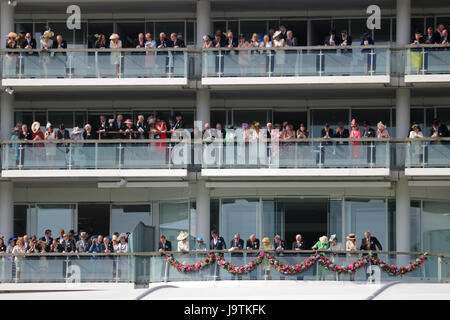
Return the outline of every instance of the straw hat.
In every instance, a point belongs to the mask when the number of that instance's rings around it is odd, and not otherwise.
[[[328,237],[327,236],[323,236],[319,238],[319,240],[322,244],[326,244],[330,241],[328,241]]]
[[[263,238],[262,243],[267,244],[265,243],[270,243],[270,239],[268,237],[264,237],[266,238]]]
[[[33,133],[35,133],[39,131],[40,127],[40,123],[36,121],[36,122],[33,123],[31,127]]]
[[[13,32],[11,32],[8,34],[8,38],[12,38],[10,37],[15,38],[17,37],[17,34]]]
[[[181,241],[187,239],[189,235],[187,232],[181,231],[178,236],[177,239],[177,240]]]
[[[113,33],[110,37],[110,40],[119,39],[120,37],[117,33]]]
[[[350,240],[357,239],[358,238],[354,233],[351,233],[345,237]]]
[[[54,36],[54,34],[51,30],[47,30],[43,33],[42,38],[48,38],[46,37],[50,38]]]

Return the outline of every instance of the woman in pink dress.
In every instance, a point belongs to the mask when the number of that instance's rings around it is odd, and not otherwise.
[[[163,119],[159,119],[155,126],[156,132],[157,132],[155,136],[156,139],[165,140],[167,139],[167,128],[164,120]],[[157,153],[160,154],[164,154],[167,149],[168,142],[158,142],[157,145]]]
[[[357,123],[355,119],[353,119],[351,123],[351,127],[352,129],[350,133],[350,138],[353,139],[357,139],[361,138],[362,134]],[[360,158],[360,148],[361,142],[359,141],[353,141],[351,142],[352,148],[352,159],[356,159]]]

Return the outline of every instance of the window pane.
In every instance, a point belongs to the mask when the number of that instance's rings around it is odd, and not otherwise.
[[[281,211],[276,209],[276,200],[263,200],[263,218],[262,231],[262,235],[258,235],[259,231],[258,229],[255,233],[260,239],[264,237],[269,237],[269,239],[273,239],[277,235],[281,235],[282,231],[282,218]]]
[[[412,124],[416,123],[419,124],[420,127],[423,131],[425,126],[424,121],[424,109],[422,108],[413,108],[415,109],[411,109],[410,115],[411,123]]]
[[[195,23],[193,22],[187,22],[186,25],[186,35],[183,35],[185,40],[185,44],[187,45],[191,45],[195,44],[195,36],[196,38],[195,31]]]
[[[53,237],[57,237],[59,229],[64,229],[65,232],[67,232],[73,228],[72,224],[73,218],[73,210],[74,206],[70,204],[57,204],[45,205],[41,204],[37,206],[37,236],[40,237],[44,236],[45,230],[49,228],[52,232]]]
[[[26,222],[27,224],[27,217],[28,205],[14,205],[14,226],[13,228],[14,236],[19,237],[20,237],[26,234],[27,227]]]
[[[183,202],[181,203],[160,203],[159,224],[160,222],[159,231],[159,235],[165,235],[167,239],[172,242],[172,249],[176,250],[178,241],[176,239],[180,231],[189,232],[188,207],[188,202]]]
[[[257,33],[260,37],[260,38],[264,36],[267,32],[266,27],[267,29],[266,22],[267,21],[240,21],[240,33],[243,33],[248,42],[249,41],[253,33]]]
[[[352,109],[351,112],[352,113],[351,118],[356,120],[359,125],[362,132],[364,131],[363,125],[364,121],[369,121],[371,125],[374,129],[379,121],[382,121],[387,127],[390,133],[390,122],[391,124],[390,115],[390,109]]]
[[[219,28],[223,33],[226,33],[226,21],[214,21],[213,24],[213,31],[212,29],[211,33],[215,33]]]
[[[88,24],[90,40],[89,43],[89,47],[91,48],[93,47],[95,43],[95,39],[92,37],[96,34],[101,34],[105,35],[107,47],[109,46],[109,38],[112,33],[113,33],[114,27],[113,23],[111,22],[89,22]]]
[[[347,19],[337,19],[332,21],[333,27],[331,28],[335,29],[337,34],[340,34],[341,31],[346,30],[348,31],[349,29],[349,20]]]
[[[125,48],[133,48],[134,46],[134,41],[138,39],[138,34],[140,33],[144,33],[145,31],[145,23],[143,22],[130,23],[128,22],[119,22],[121,23],[117,23],[117,32],[119,35],[122,42],[122,47]],[[107,38],[107,43],[109,46],[109,35]]]
[[[338,242],[345,244],[344,237],[344,235],[342,235],[342,201],[340,200],[330,200],[330,207],[328,217],[328,227],[329,231],[328,233],[329,235],[336,234],[337,238],[338,238]]]
[[[450,253],[450,202],[444,202],[424,201],[423,206],[422,221],[421,225],[422,229],[423,247],[423,251]]]
[[[312,110],[311,115],[312,113],[312,120],[311,122],[313,127],[310,131],[310,135],[312,133],[314,138],[320,138],[322,128],[327,122],[333,130],[335,130],[339,122],[343,122],[346,125],[348,125],[349,117],[349,109],[324,109],[322,110]]]
[[[154,36],[154,22],[146,22],[145,25],[145,31],[146,33],[150,33],[153,39],[155,39]]]
[[[47,116],[46,112],[35,112],[34,115],[34,121],[36,121],[40,123],[42,125],[40,126],[45,128],[47,121]],[[31,124],[29,127],[30,131],[31,129]]]
[[[185,22],[183,21],[181,22],[155,22],[156,34],[154,38],[155,40],[159,38],[159,34],[163,32],[165,33],[167,38],[169,39],[171,33],[176,32],[174,33],[179,33],[183,34],[184,37],[185,35]]]
[[[441,122],[442,124],[446,124],[448,128],[449,126],[450,128],[450,108],[437,108],[437,117]]]
[[[305,21],[285,20],[281,20],[279,25],[284,25],[289,32],[290,29],[293,33],[293,37],[297,38],[297,42],[299,46],[303,46],[307,45],[307,22]]]
[[[327,36],[329,34],[331,27],[331,20],[312,20],[311,23],[311,45],[323,45]]]
[[[142,204],[144,205],[113,205],[111,212],[111,233],[117,232],[121,233],[132,232],[139,223],[142,222],[146,225],[151,225],[151,209],[150,205]]]
[[[89,236],[96,235],[102,235],[104,236],[110,234],[110,204],[78,204],[78,230],[79,232],[83,231],[88,232]]]
[[[294,125],[294,130],[296,130],[300,127],[300,123],[303,123],[306,127],[307,125],[307,113],[306,111],[304,112],[274,112],[273,114],[274,120],[273,118],[273,123],[282,125],[283,122],[288,121],[288,123]],[[263,127],[266,124],[262,124]]]
[[[75,112],[75,126],[77,126],[80,128],[84,128],[84,127],[88,122],[86,117],[87,113],[83,111],[79,112]]]
[[[359,45],[362,35],[366,32],[368,32],[367,27],[367,20],[365,19],[351,19],[350,22],[351,28],[350,35],[352,36],[353,40],[353,45]]]
[[[59,22],[57,23],[53,22],[49,22],[49,27],[54,33],[53,41],[57,41],[56,40],[57,35],[62,35],[63,39],[67,41],[68,46],[73,45],[74,43],[74,35],[73,30],[69,30],[67,27],[66,22]],[[35,39],[37,40],[38,43],[39,39]]]
[[[60,124],[64,124],[66,128],[73,128],[74,125],[73,120],[73,112],[59,111],[49,111],[48,116],[49,117],[48,121],[52,124],[54,128],[59,128]],[[45,126],[47,124],[45,123],[41,123],[41,126]]]
[[[239,35],[238,36],[239,22],[237,21],[228,21],[228,29],[232,31],[235,38],[237,39]]]
[[[377,200],[375,199],[368,200],[360,199],[345,199],[345,234],[354,233],[359,237],[359,245],[361,244],[361,240],[364,236],[364,232],[368,230],[371,232],[371,235],[377,238],[384,249],[388,248],[386,229],[387,229],[386,212],[386,203],[384,199]]]
[[[80,45],[80,47],[86,47],[87,39],[87,23],[83,22],[82,24],[81,22],[81,29],[77,30],[79,29],[72,30],[74,31],[75,39],[75,43],[76,45]]]
[[[16,33],[20,33],[20,32],[24,34],[25,35],[27,33],[33,34],[33,24],[31,23],[16,23]]]
[[[242,239],[248,239],[250,235],[254,233],[256,234],[259,228],[259,199],[238,199],[234,200],[230,199],[222,200],[221,234],[224,239],[228,247],[230,241],[234,238],[234,234],[239,233]]]
[[[379,45],[382,44],[386,44],[390,42],[391,41],[390,32],[391,27],[390,23],[391,23],[390,19],[381,19],[381,29],[374,29],[374,39],[375,43]]]
[[[226,111],[224,110],[214,110],[216,111],[211,111],[211,126],[215,126],[217,123],[221,123],[224,128],[226,124]]]
[[[210,204],[210,230],[220,230],[219,227],[220,227],[219,218],[219,213],[220,201],[217,199],[211,199]]]
[[[268,114],[267,110],[234,110],[234,117],[233,122],[234,126],[241,126],[243,122],[244,123],[248,123],[250,126],[254,121],[259,122],[264,127],[268,120],[267,118],[267,114]]]
[[[31,112],[26,112],[16,111],[15,114],[15,122],[16,124],[20,122],[23,124],[26,124],[30,130],[31,132],[31,125],[33,121],[33,113]]]
[[[190,201],[190,229],[189,233],[190,237],[190,248],[195,248],[196,243],[196,239],[202,235],[198,234],[197,227],[197,219],[196,202],[194,201]]]
[[[416,252],[420,252],[421,250],[421,242],[420,244],[421,236],[420,231],[421,221],[420,215],[421,213],[421,202],[419,201],[411,201],[411,206],[410,210],[411,214],[410,235],[411,239],[411,251]]]
[[[424,34],[426,34],[425,31],[424,21],[425,23],[424,18],[412,18],[411,21],[411,33],[414,34],[416,30],[418,30]]]

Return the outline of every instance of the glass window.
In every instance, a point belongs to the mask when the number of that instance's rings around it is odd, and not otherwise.
[[[378,199],[345,199],[345,234],[354,233],[360,238],[364,237],[364,232],[368,230],[370,231],[372,236],[376,237],[384,248],[388,248],[389,246],[387,242],[387,224],[386,203],[384,199],[376,200]],[[358,244],[362,244],[359,240]]]
[[[211,33],[215,33],[216,31],[220,29],[223,33],[226,33],[226,21],[214,21],[213,24],[213,31],[212,29]]]
[[[248,42],[253,34],[253,33],[257,33],[261,39],[268,32],[267,29],[266,21],[240,21],[240,33],[244,34],[245,37]]]
[[[52,124],[54,128],[59,128],[60,124],[64,124],[66,128],[73,128],[74,125],[73,120],[73,116],[74,116],[73,112],[69,111],[70,112],[64,111],[49,111],[48,114],[48,121]],[[47,124],[41,122],[41,126],[45,126]]]
[[[226,111],[224,110],[213,110],[215,111],[211,111],[210,118],[211,122],[211,126],[215,126],[217,123],[221,123],[224,128],[225,126],[227,121],[226,116]]]
[[[89,22],[88,24],[89,40],[89,46],[91,49],[94,45],[96,40],[93,36],[96,34],[101,34],[105,35],[107,47],[109,46],[109,39],[110,35],[114,32],[114,26],[112,22]]]
[[[211,199],[210,202],[210,230],[220,230],[219,215],[220,207],[220,203],[219,199]]]
[[[437,108],[437,117],[441,122],[442,123],[447,125],[447,127],[450,127],[450,108]]]
[[[421,250],[421,233],[420,235],[421,229],[421,201],[411,201],[411,205],[410,209],[411,215],[410,234],[411,240],[410,238],[411,244],[411,251],[416,252],[420,252]]]
[[[268,111],[266,110],[234,110],[233,113],[234,113],[233,118],[233,126],[237,126],[241,127],[242,123],[248,123],[250,126],[254,121],[258,122],[262,125],[260,126],[265,126],[268,121]]]
[[[424,26],[425,21],[423,17],[421,18],[412,18],[411,21],[411,31],[412,35],[414,34],[416,30],[418,30],[424,34],[426,34],[425,31],[425,24]]]
[[[341,122],[348,126],[349,116],[349,109],[319,109],[311,111],[312,119],[311,124],[312,122],[312,131],[310,127],[310,134],[312,134],[314,138],[320,138],[321,131],[327,122],[332,128],[334,131],[336,128],[338,123]]]
[[[81,29],[77,29],[73,30],[74,36],[74,40],[76,45],[83,45],[80,47],[85,47],[85,46],[87,42],[87,23],[83,22],[82,24],[81,22]]]
[[[419,124],[423,131],[424,127],[424,109],[422,108],[412,108],[410,112],[410,116],[411,124],[417,123],[418,124]]]
[[[438,17],[436,18],[437,24],[444,24],[445,28],[448,28],[450,25],[450,17],[446,16],[448,17]]]
[[[390,124],[391,122],[390,117],[390,113],[391,115],[390,109],[369,109],[351,109],[351,118],[356,119],[359,124],[361,130],[363,133],[363,125],[364,121],[369,121],[372,127],[375,129],[378,122],[381,121],[387,126],[389,133],[390,131]]]
[[[424,251],[450,253],[450,202],[423,201],[422,221],[421,225],[422,229],[423,249]]]
[[[154,35],[155,37],[154,32],[154,22],[146,22],[145,25],[145,32],[148,33],[148,31],[151,35],[153,40],[155,40]]]
[[[47,113],[45,112],[35,112],[34,115],[34,120],[32,121],[36,121],[40,123],[42,125],[40,126],[45,128],[47,121]],[[31,126],[29,126],[30,131],[31,130]]]
[[[154,39],[159,39],[159,35],[162,31],[163,32],[165,33],[167,38],[169,39],[170,38],[170,34],[174,32],[183,34],[184,37],[185,35],[185,22],[183,21],[177,22],[179,21],[173,21],[171,22],[155,22],[155,31],[156,33]]]
[[[111,214],[111,233],[117,232],[121,233],[132,232],[139,223],[142,222],[146,225],[151,225],[151,206],[147,204],[142,204],[140,205],[112,205]]]
[[[172,112],[169,110],[165,110],[161,111],[156,111],[156,113],[155,117],[161,119],[163,119],[167,123],[170,118],[171,120],[172,116]]]
[[[88,232],[89,235],[106,235],[110,234],[110,204],[78,204],[78,231],[83,231]]]
[[[323,45],[327,36],[328,36],[331,28],[331,20],[312,20],[311,23],[311,45]]]
[[[294,125],[294,130],[296,130],[300,127],[300,123],[302,123],[306,126],[308,125],[307,120],[307,113],[306,111],[304,112],[274,112],[273,115],[273,124],[278,124],[282,125],[283,122],[288,121],[290,125],[291,124]],[[266,124],[262,124],[263,127]],[[309,130],[308,127],[307,130]]]
[[[82,111],[78,111],[76,112],[75,113],[75,126],[77,126],[80,128],[84,128],[84,126],[88,123],[87,120],[87,112]]]
[[[189,233],[190,243],[190,248],[195,248],[196,243],[196,239],[201,235],[198,234],[197,227],[197,218],[196,205],[196,201],[190,201],[190,229]]]
[[[306,46],[307,44],[307,21],[284,20],[283,20],[281,20],[279,25],[284,25],[286,28],[286,30],[291,30],[293,33],[293,37],[297,38],[297,42],[299,46]]]
[[[19,123],[20,121],[22,124],[26,124],[30,130],[31,132],[31,127],[33,120],[33,114],[32,112],[28,112],[16,111],[15,114],[15,124]]]
[[[328,215],[328,228],[329,232],[328,233],[329,235],[336,234],[336,235],[338,239],[338,241],[345,245],[344,236],[342,233],[342,201],[340,200],[330,200],[330,207]]]
[[[14,205],[14,224],[13,228],[14,236],[19,237],[20,237],[26,234],[27,226],[27,219],[28,205]]]
[[[33,34],[33,23],[16,23],[16,33],[20,33],[20,32],[24,34],[24,35],[27,33]]]
[[[234,238],[234,234],[239,233],[242,239],[248,239],[250,235],[258,233],[260,221],[259,217],[260,207],[259,199],[224,199],[222,202],[221,225],[221,235],[225,240],[228,246],[230,241]]]
[[[138,34],[140,33],[144,33],[145,31],[145,23],[143,22],[119,22],[121,23],[117,23],[117,32],[119,35],[122,42],[122,47],[125,48],[135,48],[134,43],[134,41],[138,39]],[[108,41],[108,45],[109,43],[109,37],[107,37]]]
[[[194,111],[180,111],[184,124],[185,129],[189,129],[194,127]],[[174,122],[175,120],[175,115],[177,111],[174,111]]]
[[[389,228],[388,233],[388,239],[389,245],[388,250],[391,251],[396,251],[396,200],[394,199],[389,199],[388,202],[388,224]]]
[[[374,29],[374,40],[376,44],[386,44],[390,42],[391,40],[391,19],[381,19],[381,29]]]
[[[333,29],[335,29],[336,33],[339,34],[340,34],[341,31],[346,30],[348,31],[349,29],[349,20],[347,19],[336,19],[332,21]]]
[[[227,27],[227,31],[230,30],[232,31],[235,39],[237,39],[239,35],[238,36],[239,28],[239,22],[237,21],[228,21]]]
[[[70,204],[37,204],[37,236],[40,237],[44,236],[45,230],[50,229],[53,235],[57,235],[60,229],[63,229],[67,232],[73,228],[73,217],[74,205]]]
[[[351,29],[350,31],[350,35],[351,35],[353,39],[353,45],[359,45],[360,42],[363,34],[369,31],[367,28],[367,19],[351,19],[350,22]]]
[[[427,108],[426,111],[426,126],[424,134],[424,136],[429,136],[430,131],[432,126],[433,120],[435,117],[435,109],[433,108]]]
[[[279,209],[277,211],[276,204],[276,200],[263,200],[262,234],[258,235],[259,231],[254,233],[260,238],[269,237],[269,239],[273,239],[277,234],[282,236],[282,225],[284,222],[284,217]]]
[[[189,232],[189,220],[188,203],[184,202],[178,203],[173,202],[169,203],[160,203],[159,224],[159,235],[165,235],[168,240],[171,241],[173,250],[176,250],[178,241],[176,239],[180,231]]]
[[[69,30],[67,27],[66,22],[49,22],[49,27],[54,33],[53,41],[57,41],[56,40],[57,35],[62,35],[63,39],[66,40],[68,45],[72,45],[74,42],[74,34],[73,30]]]
[[[191,21],[187,21],[189,22],[186,22],[186,35],[183,35],[185,40],[185,44],[187,45],[191,45],[195,44],[195,40],[196,36],[195,31],[195,23]]]
[[[47,23],[35,23],[34,26],[34,33],[35,31],[33,38],[36,39],[37,47],[38,50],[40,47],[40,42],[39,40],[42,35],[48,28]]]

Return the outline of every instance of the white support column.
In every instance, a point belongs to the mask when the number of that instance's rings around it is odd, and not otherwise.
[[[14,106],[13,108],[14,100],[14,95],[9,94],[3,91],[0,94],[0,140],[10,140],[12,130],[15,125],[14,122]]]
[[[409,134],[410,122],[410,102],[411,104],[410,89],[408,88],[397,88],[396,91],[396,137],[401,138],[407,138]]]
[[[410,42],[411,36],[411,0],[397,0],[397,7],[396,14],[397,12],[396,21],[396,42],[398,46],[408,45],[411,41]]]
[[[397,181],[396,186],[396,251],[400,251],[404,252],[410,251],[411,247],[410,236],[410,227],[411,223],[410,214],[410,199],[408,185],[408,179],[404,176]]]
[[[13,182],[6,181],[0,182],[0,234],[4,235],[6,242],[9,237],[13,236],[14,208],[13,203]]]
[[[196,203],[197,219],[196,224],[197,237],[203,237],[204,241],[209,249],[210,233],[210,200],[209,189],[206,188],[205,180],[201,180],[197,182],[197,194]]]
[[[197,48],[202,48],[203,44],[203,39],[202,39],[204,35],[209,35],[211,31],[211,5],[210,0],[197,0],[197,9],[196,13],[197,21],[197,34],[196,32],[197,37],[196,42],[197,40]]]
[[[15,10],[13,6],[9,5],[8,4],[8,0],[0,0],[0,39],[1,48],[4,49],[6,44],[7,36],[9,32],[13,32],[15,30],[14,25],[14,14]]]
[[[198,89],[196,95],[197,112],[196,119],[198,121],[202,121],[202,125],[203,127],[205,123],[210,123],[210,93],[209,89]]]

